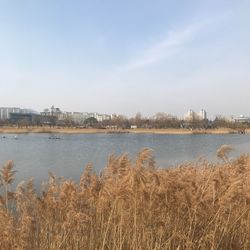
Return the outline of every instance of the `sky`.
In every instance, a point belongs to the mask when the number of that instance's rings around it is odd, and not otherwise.
[[[39,111],[54,105],[62,110],[86,112],[113,113],[123,114],[130,117],[140,112],[145,116],[151,116],[158,112],[163,112],[180,116],[190,109],[197,111],[205,109],[210,117],[217,115],[229,116],[250,115],[250,0],[244,0],[212,0],[206,1],[188,0],[125,0],[52,0],[0,0],[0,106],[30,108]]]

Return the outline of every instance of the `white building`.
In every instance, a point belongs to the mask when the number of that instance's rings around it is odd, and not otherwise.
[[[58,108],[54,108],[56,107],[52,106],[51,109],[45,109],[42,113],[41,111],[41,115],[48,116],[55,116],[57,117],[59,121],[68,120],[74,121],[75,123],[79,124],[83,124],[85,120],[92,117],[97,119],[98,122],[101,122],[105,120],[109,120],[111,119],[111,115],[104,114],[100,114],[95,112],[91,113],[85,112],[69,112],[63,111],[63,112]]]
[[[240,115],[240,117],[234,119],[235,122],[246,123],[250,123],[250,117],[247,117],[243,115]]]
[[[0,110],[0,120],[6,120],[10,118],[10,114],[13,113],[20,113],[21,111],[21,109],[20,108],[12,107],[1,107]]]
[[[53,105],[50,109],[46,108],[43,112],[39,113],[44,116],[53,116],[60,117],[61,114],[62,116],[62,110],[61,112],[60,108],[53,107],[55,106]]]
[[[72,116],[72,120],[76,123],[81,124],[88,118],[88,115],[86,113],[80,112],[73,112]]]
[[[207,114],[205,110],[203,109],[198,113],[197,113],[191,109],[186,113],[184,115],[184,120],[188,121],[199,120],[206,120],[207,118]]]
[[[184,114],[184,120],[189,121],[191,121],[195,119],[197,115],[196,114],[191,108],[187,113]]]
[[[201,120],[206,120],[207,118],[207,114],[205,110],[203,108],[199,113],[199,118],[200,116]]]
[[[10,119],[10,114],[12,113],[29,114],[36,114],[38,113],[33,110],[29,109],[23,109],[15,107],[0,107],[0,120],[6,120]]]
[[[111,120],[111,115],[104,114],[101,116],[103,116],[102,120],[103,118],[103,122],[105,120]]]

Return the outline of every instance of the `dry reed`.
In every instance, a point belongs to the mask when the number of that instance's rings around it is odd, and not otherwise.
[[[135,164],[131,162],[127,154],[119,156],[111,155],[106,166],[100,175],[93,173],[91,165],[87,165],[82,175],[79,183],[67,180],[60,180],[50,173],[48,183],[43,188],[42,195],[38,195],[34,189],[32,180],[20,183],[16,189],[15,193],[10,193],[10,185],[14,178],[13,163],[9,162],[3,167],[0,173],[0,249],[118,249],[134,249],[138,250],[153,249],[250,249],[250,156],[242,155],[236,159],[229,161],[225,154],[230,149],[221,150],[218,155],[226,161],[214,165],[204,160],[167,169],[156,168],[150,149],[143,149],[138,155]]]

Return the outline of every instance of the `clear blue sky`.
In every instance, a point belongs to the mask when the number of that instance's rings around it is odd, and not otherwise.
[[[79,1],[51,0],[0,0],[0,106],[17,106],[31,108],[40,111],[54,104],[63,110],[72,111],[94,111],[102,113],[120,113],[131,116],[139,111],[145,115],[152,115],[159,111],[180,115],[191,108],[195,110],[206,109],[210,117],[216,114],[231,115],[250,114],[250,1],[211,0],[206,1],[128,0],[83,0]]]

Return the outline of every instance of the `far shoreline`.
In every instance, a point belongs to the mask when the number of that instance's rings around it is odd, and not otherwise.
[[[0,127],[0,134],[17,134],[38,133],[42,133],[65,134],[123,134],[127,133],[136,134],[146,134],[179,135],[202,134],[238,134],[240,130],[227,128],[209,129],[196,129],[192,130],[188,129],[181,129],[183,128],[177,129],[172,128],[164,129],[148,129],[144,128],[132,129],[107,129],[85,128],[73,128],[51,127],[29,127],[25,128],[11,127]],[[245,132],[247,135],[250,131],[250,129],[246,129]]]

